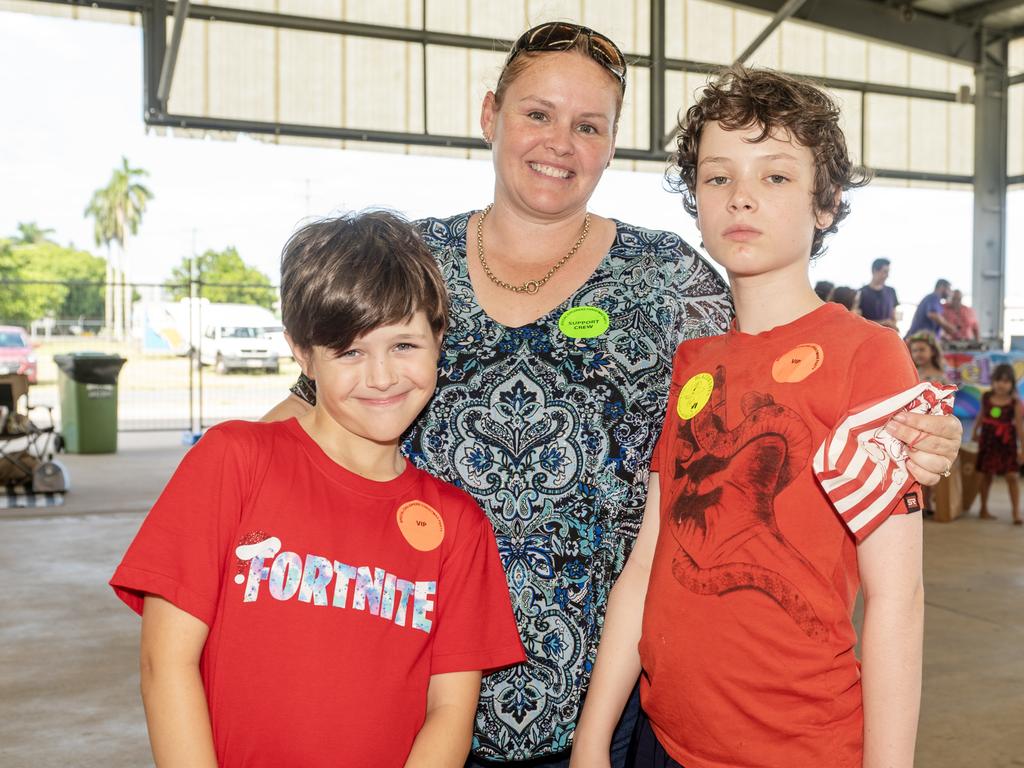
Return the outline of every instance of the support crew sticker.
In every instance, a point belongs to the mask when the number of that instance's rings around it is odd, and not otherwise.
[[[443,520],[437,510],[424,502],[416,500],[404,503],[398,509],[396,515],[398,527],[408,543],[415,549],[425,552],[434,550],[442,543],[445,533]]]
[[[566,310],[559,318],[558,325],[560,330],[566,337],[579,339],[586,338],[594,338],[606,332],[610,325],[608,314],[602,309],[592,306],[578,306]]]
[[[703,409],[709,400],[714,386],[714,380],[712,375],[708,373],[700,373],[691,377],[681,389],[677,401],[677,415],[684,420],[689,420]]]
[[[796,383],[804,380],[821,366],[823,359],[823,350],[818,344],[801,344],[777,358],[772,365],[772,378],[779,383]]]

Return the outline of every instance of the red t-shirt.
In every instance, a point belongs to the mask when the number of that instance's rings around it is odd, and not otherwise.
[[[269,424],[230,422],[211,429],[185,457],[130,546],[110,583],[120,598],[139,613],[146,593],[159,595],[206,623],[211,629],[199,664],[209,706],[218,763],[222,766],[337,765],[374,768],[403,765],[425,716],[427,685],[432,674],[496,668],[523,661],[524,655],[511,609],[508,588],[490,525],[471,496],[410,466],[393,481],[377,482],[352,474],[331,460],[295,421]]]
[[[837,304],[826,304],[792,323],[754,336],[736,332],[682,343],[675,356],[667,417],[651,468],[660,471],[661,521],[645,608],[640,651],[643,665],[642,702],[657,736],[672,758],[689,768],[861,767],[862,760],[862,701],[851,614],[859,584],[856,545],[813,474],[810,460],[830,430],[859,405],[905,390],[918,381],[906,347],[895,332],[855,316]],[[888,514],[920,509],[913,501],[900,497]]]

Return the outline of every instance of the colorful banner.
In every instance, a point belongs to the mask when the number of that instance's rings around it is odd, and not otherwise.
[[[1001,363],[1009,363],[1014,367],[1018,392],[1024,399],[1024,352],[1013,351],[1009,352],[995,351],[974,352],[970,351],[951,351],[943,353],[950,382],[958,387],[953,413],[965,422],[973,422],[978,414],[982,394],[990,388],[990,376],[993,369]]]

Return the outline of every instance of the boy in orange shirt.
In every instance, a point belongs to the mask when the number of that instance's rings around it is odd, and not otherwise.
[[[695,216],[709,254],[728,271],[737,317],[727,335],[682,343],[675,356],[668,412],[652,462],[647,512],[631,558],[613,590],[591,688],[576,736],[572,766],[607,766],[607,744],[619,708],[642,667],[641,700],[647,718],[636,735],[633,764],[645,768],[775,768],[779,766],[912,767],[919,707],[923,618],[921,514],[916,484],[855,535],[837,514],[811,469],[813,452],[850,411],[913,387],[918,376],[898,335],[817,298],[808,279],[808,264],[849,209],[841,193],[864,182],[853,169],[832,100],[808,83],[765,70],[734,68],[709,86],[685,117],[676,158],[685,207]],[[853,603],[862,585],[865,603],[862,664],[854,657]]]

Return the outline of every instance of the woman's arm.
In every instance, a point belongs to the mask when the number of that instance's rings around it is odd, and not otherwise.
[[[428,685],[426,718],[414,742],[409,756],[404,768],[462,768],[469,753],[482,673],[478,671],[468,671],[432,675]]]
[[[936,416],[923,414],[901,413],[894,417],[895,423],[891,422],[885,429],[910,447],[907,468],[917,481],[923,485],[930,486],[937,484],[945,472],[949,470],[959,451],[963,430],[960,421],[954,415]]]
[[[574,768],[596,768],[608,766],[611,741],[616,726],[641,670],[638,646],[641,634],[644,606],[653,557],[660,527],[660,494],[657,473],[652,473],[648,485],[644,516],[636,542],[623,570],[611,591],[596,662],[580,720],[576,729],[570,766]]]
[[[283,421],[293,417],[300,417],[309,411],[313,407],[301,398],[294,394],[289,394],[288,397],[277,404],[260,419],[264,422]]]
[[[209,629],[202,621],[160,597],[148,594],[144,600],[140,659],[141,689],[155,764],[159,768],[216,768],[217,764],[207,703],[199,669],[199,662]]]
[[[862,642],[862,683],[864,714],[864,753],[863,768],[913,768],[921,692],[924,597],[922,574],[922,520],[919,514],[893,515],[858,547],[858,564],[862,581],[864,600],[864,620]]]

